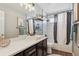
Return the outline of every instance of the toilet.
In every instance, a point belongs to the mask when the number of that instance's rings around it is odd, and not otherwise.
[[[48,42],[47,45],[47,52],[48,54],[52,54],[52,46],[53,44]]]
[[[61,56],[63,55],[56,54],[52,54],[52,49],[53,43],[48,42],[47,45],[47,52],[49,55],[47,56]]]

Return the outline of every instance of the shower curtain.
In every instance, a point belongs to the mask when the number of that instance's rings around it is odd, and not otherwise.
[[[68,31],[67,26],[67,12],[63,12],[65,13],[57,14],[57,16],[56,17],[58,18],[53,17],[52,18],[48,18],[49,20],[46,25],[46,29],[45,27],[46,31],[44,30],[47,35],[48,39],[48,43],[51,44],[52,48],[55,49],[62,51],[69,52],[73,53],[72,52],[72,40],[70,40],[69,44],[65,44],[67,43],[67,29]],[[55,43],[54,35],[55,37],[54,32],[55,28],[54,30],[54,23],[55,25],[54,20],[57,19],[58,19],[56,25],[57,23],[57,31],[56,29],[57,33],[57,36],[56,34],[57,39],[57,43]],[[44,26],[43,25],[43,27],[44,27]],[[55,31],[55,33],[56,33],[56,32]]]
[[[66,44],[67,34],[66,36],[67,26],[67,13],[60,13],[62,14],[58,14],[58,21],[57,28],[58,26],[57,33],[57,39],[59,44]]]
[[[65,13],[58,14],[58,27],[57,25],[58,29],[58,33],[57,37],[58,35],[58,39],[60,42],[58,43],[62,44],[67,44],[67,46],[70,42],[71,29],[71,13],[69,12],[63,12]],[[61,41],[61,39],[62,39],[62,40]],[[62,43],[62,42],[63,42],[64,43]]]
[[[70,28],[71,28],[71,26],[69,26],[69,24],[70,22],[68,23],[68,21],[69,19],[66,18],[68,17],[68,13],[67,12],[64,12],[64,13],[58,14],[58,22],[57,22],[57,41],[58,41],[58,43],[54,43],[54,45],[52,46],[54,49],[61,50],[61,51],[70,52],[72,53],[72,41],[70,40],[70,33],[69,33],[71,29]],[[67,33],[68,30],[68,33]],[[69,43],[67,44],[67,43]],[[68,27],[69,26],[69,27]],[[69,27],[70,27],[70,28]]]

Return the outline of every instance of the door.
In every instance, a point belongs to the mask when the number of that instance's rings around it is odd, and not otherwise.
[[[77,56],[79,56],[79,16],[78,18],[79,14],[79,4],[75,3],[74,6],[74,25],[73,29],[74,27],[73,34],[73,49],[72,47],[73,51],[73,54]],[[76,10],[75,11],[75,9],[76,9]]]
[[[5,24],[4,15],[4,11],[1,11],[0,9],[0,36],[4,38],[5,30]]]

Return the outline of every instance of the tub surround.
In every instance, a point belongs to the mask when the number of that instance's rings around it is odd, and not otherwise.
[[[32,46],[39,43],[40,42],[48,38],[40,35],[30,36],[23,35],[25,36],[19,36],[15,38],[11,38],[8,40],[11,40],[10,46],[9,44],[8,46],[3,48],[1,46],[0,49],[0,56],[11,56],[15,55],[20,52],[26,49],[27,49]]]

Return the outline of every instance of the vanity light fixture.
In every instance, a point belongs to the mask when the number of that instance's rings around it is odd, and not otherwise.
[[[37,16],[33,19],[43,21],[43,15],[35,15]]]

